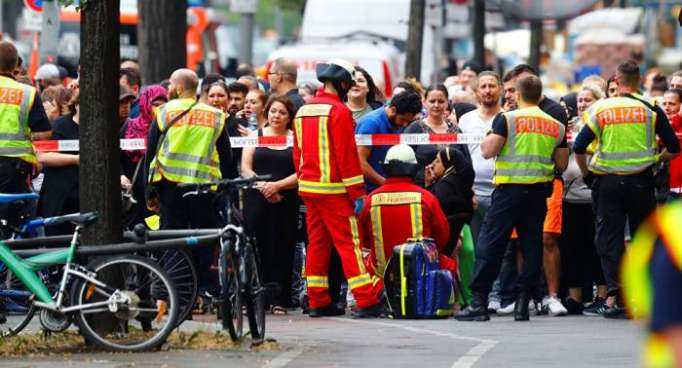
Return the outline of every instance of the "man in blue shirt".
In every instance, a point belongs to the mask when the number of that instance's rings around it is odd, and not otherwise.
[[[421,98],[416,92],[410,91],[405,91],[393,96],[389,105],[375,110],[362,117],[357,123],[356,130],[356,134],[400,134],[407,125],[413,121],[422,108]],[[385,182],[385,174],[381,165],[385,158],[387,152],[391,145],[382,145],[380,146],[358,146],[358,150],[361,166],[368,191],[372,191]]]

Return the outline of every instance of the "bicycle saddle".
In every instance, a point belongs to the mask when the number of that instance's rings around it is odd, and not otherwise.
[[[34,193],[22,193],[18,194],[0,193],[0,203],[12,203],[17,202],[23,200],[35,200],[39,198],[39,195]]]

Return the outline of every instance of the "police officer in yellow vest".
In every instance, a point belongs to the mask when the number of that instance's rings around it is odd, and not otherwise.
[[[0,43],[0,193],[22,193],[29,192],[29,182],[33,167],[38,163],[31,140],[49,139],[51,135],[51,126],[44,110],[42,102],[35,88],[15,81],[13,73],[18,64],[18,53],[16,48],[11,42],[4,41]]]
[[[187,191],[177,187],[177,183],[205,183],[221,179],[225,175],[229,175],[231,162],[231,149],[225,126],[225,116],[223,112],[208,105],[196,101],[197,75],[189,69],[178,69],[171,75],[169,90],[169,102],[155,110],[155,116],[148,138],[147,162],[149,166],[148,179],[157,191],[162,229],[216,228],[219,224],[213,193],[183,198],[182,195]],[[194,252],[200,271],[200,288],[209,289],[216,287],[216,281],[208,272],[211,262],[212,252],[208,247]]]
[[[608,287],[608,307],[604,314],[605,318],[627,318],[620,295],[619,267],[625,250],[624,236],[626,219],[629,223],[630,234],[634,234],[639,226],[655,207],[654,184],[652,168],[658,160],[670,160],[680,152],[679,143],[663,111],[645,100],[638,92],[640,83],[639,65],[632,60],[619,65],[616,76],[620,96],[598,101],[582,115],[586,125],[577,136],[574,145],[576,159],[587,184],[591,185],[596,217],[596,245]],[[597,147],[588,168],[585,154],[588,146],[593,140],[597,140]],[[656,140],[657,136],[661,139],[665,148],[659,154]]]
[[[679,229],[682,224],[682,201],[678,201],[658,210],[641,225],[626,252],[621,270],[624,299],[633,317],[647,320],[651,332],[644,351],[645,367],[662,368],[682,367],[682,234]]]
[[[523,268],[517,280],[517,297],[514,314],[516,321],[529,319],[528,305],[531,291],[539,281],[541,268],[543,224],[547,208],[546,200],[551,194],[555,168],[563,172],[569,159],[564,125],[544,112],[537,106],[542,96],[542,84],[539,78],[531,75],[520,78],[516,81],[516,90],[519,109],[498,115],[493,122],[492,131],[481,143],[481,153],[485,159],[496,157],[494,179],[495,189],[492,196],[491,205],[485,216],[477,243],[475,273],[471,285],[473,303],[454,317],[461,321],[489,321],[487,297],[500,270],[502,260],[513,228],[517,228],[524,257]]]

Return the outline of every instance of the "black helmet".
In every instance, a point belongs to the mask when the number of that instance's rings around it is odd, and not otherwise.
[[[318,80],[323,83],[327,81],[331,81],[346,82],[352,85],[355,83],[355,70],[354,65],[343,59],[333,59],[326,63],[321,63],[316,65],[316,72]]]
[[[418,171],[418,164],[415,153],[410,146],[403,144],[399,144],[391,147],[387,153],[383,164],[382,165],[387,177],[407,177],[414,178]]]
[[[334,59],[326,63],[317,64],[316,69],[318,80],[322,82],[322,83],[329,82],[333,85],[340,99],[344,101],[350,88],[355,84],[355,69],[353,64],[341,59]]]

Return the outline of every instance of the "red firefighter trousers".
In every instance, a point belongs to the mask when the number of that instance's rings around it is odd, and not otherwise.
[[[335,247],[341,259],[343,269],[349,286],[356,300],[357,308],[365,308],[378,303],[378,296],[382,286],[379,279],[370,274],[366,269],[363,261],[358,223],[349,199],[344,196],[315,197],[303,196],[307,209],[307,228],[309,241],[306,260],[306,276],[309,301],[311,308],[325,307],[331,303],[328,280],[328,271],[332,246]]]

